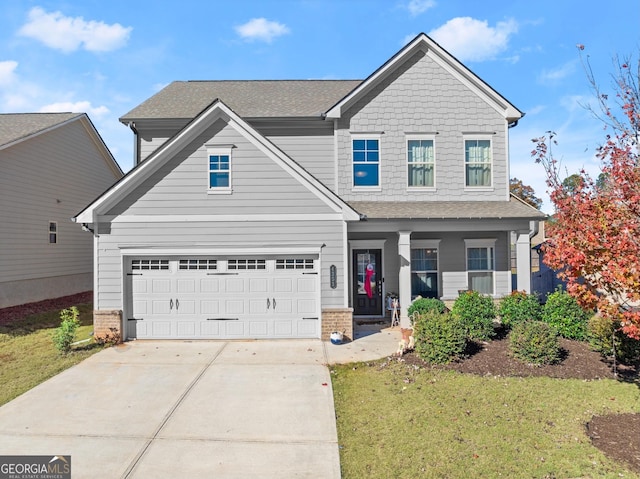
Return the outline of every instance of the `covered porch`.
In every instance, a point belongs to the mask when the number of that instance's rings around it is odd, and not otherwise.
[[[348,231],[349,271],[349,303],[353,310],[354,319],[366,317],[373,318],[387,316],[391,297],[399,298],[400,325],[407,328],[410,324],[407,308],[416,297],[431,297],[453,302],[461,290],[474,290],[497,299],[512,292],[512,274],[510,262],[511,232],[516,232],[517,290],[531,292],[531,271],[530,238],[536,233],[538,221],[546,218],[544,214],[515,198],[506,202],[354,202],[350,205],[363,215],[364,221],[349,224]]]

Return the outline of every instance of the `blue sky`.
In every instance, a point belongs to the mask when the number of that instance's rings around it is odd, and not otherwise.
[[[602,126],[583,106],[594,101],[575,45],[582,44],[602,89],[611,90],[614,56],[638,58],[640,50],[640,0],[612,0],[597,3],[580,0],[246,0],[123,1],[119,0],[3,0],[0,4],[0,112],[86,111],[124,171],[132,167],[133,135],[117,119],[173,80],[262,79],[364,79],[420,32],[425,32],[527,115],[511,133],[511,176],[520,178],[546,200],[543,170],[530,159],[531,139],[551,129],[558,133],[559,146],[555,150],[570,174],[582,167],[597,173],[594,151],[603,138]],[[547,201],[544,210],[551,211]]]

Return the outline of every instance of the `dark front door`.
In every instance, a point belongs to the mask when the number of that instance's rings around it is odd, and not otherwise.
[[[373,315],[378,316],[383,314],[381,260],[381,249],[358,249],[353,251],[353,299],[354,315]]]

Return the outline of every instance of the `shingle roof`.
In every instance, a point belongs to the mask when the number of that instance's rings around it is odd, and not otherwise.
[[[356,201],[348,202],[351,207],[361,214],[365,214],[368,219],[518,219],[541,220],[547,217],[544,213],[512,197],[509,202],[503,201],[449,201],[367,202]]]
[[[316,117],[325,112],[362,82],[359,80],[248,80],[246,81],[179,81],[173,82],[156,94],[123,116],[120,120],[124,122],[142,119],[152,119],[175,118],[192,119],[212,102],[216,99],[220,99],[236,113],[245,118],[284,117]]]
[[[11,113],[7,114],[0,114],[0,147],[12,142],[18,140],[47,129],[68,120],[83,115],[76,113]]]

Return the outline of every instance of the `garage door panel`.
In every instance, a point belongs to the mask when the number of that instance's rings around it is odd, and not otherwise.
[[[245,323],[238,321],[225,321],[225,330],[226,336],[231,337],[240,337],[240,338],[245,336]]]
[[[207,278],[200,280],[200,292],[205,293],[218,293],[220,290],[220,282],[218,278]]]
[[[156,294],[167,294],[171,293],[172,289],[172,283],[171,279],[151,279],[151,293]]]
[[[171,327],[172,321],[160,321],[154,320],[156,321],[151,322],[151,336],[157,338],[168,338],[172,337],[171,332]]]
[[[317,330],[318,326],[318,320],[302,320],[297,322],[297,335],[299,336],[308,337],[315,334]]]
[[[179,321],[177,324],[177,333],[178,337],[196,337],[196,323],[193,321]]]
[[[274,320],[274,332],[275,336],[280,337],[293,337],[293,322],[290,320]]]
[[[134,301],[133,304],[133,315],[136,317],[145,317],[143,316],[147,314],[147,301],[146,301],[140,300],[142,301]]]
[[[267,278],[249,278],[249,293],[264,293],[266,294],[269,290],[268,286],[269,282]]]
[[[290,278],[275,278],[274,281],[274,285],[273,290],[277,293],[289,293],[293,292],[293,280]]]
[[[296,282],[297,292],[302,293],[311,293],[316,291],[317,278],[311,277],[307,277],[305,278],[298,278]]]
[[[200,332],[201,336],[206,337],[220,337],[220,326],[219,322],[215,321],[205,321],[200,323]]]
[[[133,293],[147,293],[148,287],[147,283],[147,279],[139,279],[137,278],[132,280],[132,289]]]
[[[293,305],[292,300],[288,299],[278,299],[276,305],[277,303],[277,307],[275,310],[275,314],[277,315],[290,314],[293,312]]]
[[[179,301],[179,306],[176,307],[176,312],[178,316],[190,315],[192,316],[196,314],[196,300],[184,300]]]
[[[200,311],[202,314],[210,316],[215,314],[219,314],[220,308],[220,304],[218,300],[204,300],[200,302]]]
[[[245,278],[227,278],[224,282],[224,292],[229,293],[246,293]]]
[[[263,315],[267,313],[267,299],[257,299],[255,300],[249,300],[249,311],[251,315]]]
[[[237,300],[228,300],[224,301],[224,314],[233,315],[243,315],[245,311],[244,305],[244,301],[241,299]]]
[[[249,334],[253,337],[268,337],[268,321],[251,321],[249,324]]]
[[[196,279],[178,279],[176,283],[176,289],[177,293],[196,293]]]
[[[302,299],[297,301],[297,312],[303,315],[308,315],[313,314],[317,312],[316,301],[312,299]]]
[[[151,313],[154,315],[167,315],[171,313],[172,309],[170,306],[171,299],[164,299],[160,300],[151,300]]]

